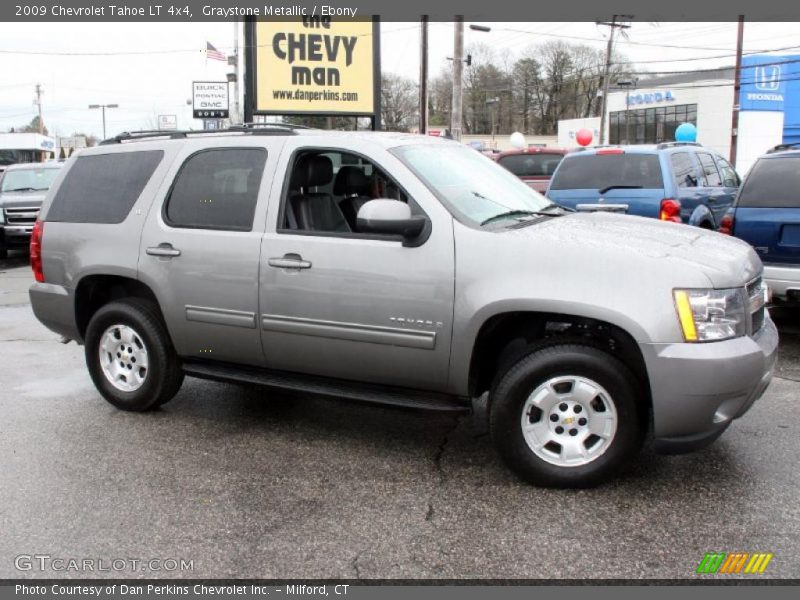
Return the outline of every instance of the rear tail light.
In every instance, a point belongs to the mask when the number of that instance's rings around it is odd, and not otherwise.
[[[720,222],[720,226],[717,232],[728,235],[733,235],[735,220],[733,213],[726,213],[722,218]]]
[[[662,200],[660,205],[659,220],[678,223],[682,223],[680,215],[681,205],[678,200],[666,198]]]
[[[44,282],[44,276],[42,266],[42,242],[44,222],[40,220],[36,220],[32,230],[30,244],[30,261],[36,282]]]

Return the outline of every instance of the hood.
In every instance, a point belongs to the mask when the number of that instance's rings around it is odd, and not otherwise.
[[[524,243],[536,240],[537,245],[545,245],[569,264],[575,261],[613,261],[621,267],[642,268],[642,263],[652,262],[651,268],[675,280],[675,286],[681,286],[681,272],[700,270],[708,279],[713,287],[741,287],[761,273],[762,267],[760,259],[749,244],[729,236],[687,225],[663,222],[655,219],[598,212],[594,213],[576,213],[516,229],[504,229],[499,235],[507,235]]]
[[[28,207],[41,207],[42,203],[46,196],[47,190],[42,191],[18,192],[8,192],[0,193],[0,207],[5,208]]]

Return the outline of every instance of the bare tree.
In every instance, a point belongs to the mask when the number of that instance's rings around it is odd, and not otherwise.
[[[389,73],[383,73],[381,83],[381,112],[383,128],[396,131],[407,131],[418,124],[418,92],[416,84],[413,80]]]

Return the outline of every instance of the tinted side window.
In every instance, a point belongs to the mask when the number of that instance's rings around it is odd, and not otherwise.
[[[710,187],[718,187],[722,185],[722,180],[713,158],[710,154],[704,153],[697,153],[697,155],[703,168],[706,179],[706,185]]]
[[[671,155],[672,168],[676,183],[680,187],[692,187],[697,185],[697,175],[694,162],[689,153],[685,152],[678,152]]]
[[[663,180],[658,156],[652,154],[631,153],[620,154],[573,156],[562,161],[551,184],[551,189],[559,190],[570,189],[601,189],[614,185],[634,186],[644,188],[663,188]]]
[[[47,215],[47,221],[118,224],[125,219],[163,157],[163,150],[125,152],[77,157],[57,192]]]
[[[265,164],[267,153],[263,148],[221,148],[198,152],[187,159],[181,167],[171,189],[164,212],[165,220],[173,227],[250,231],[252,227],[258,192]]]
[[[780,158],[760,159],[752,168],[745,180],[739,196],[738,207],[791,208],[800,207],[800,160],[790,157]]]
[[[727,187],[738,187],[740,184],[740,180],[733,166],[726,160],[720,157],[716,157],[718,162],[724,186]]]
[[[562,154],[554,154],[540,153],[538,154],[520,154],[510,155],[503,157],[498,160],[499,164],[518,176],[551,176],[563,158]]]

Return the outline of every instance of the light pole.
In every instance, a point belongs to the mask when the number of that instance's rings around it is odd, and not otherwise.
[[[619,80],[615,82],[615,86],[626,89],[625,125],[625,144],[630,144],[629,131],[629,119],[630,97],[630,89],[635,88],[638,82],[638,78],[627,80]]]
[[[120,106],[117,104],[91,104],[87,107],[90,109],[101,109],[102,113],[102,121],[103,135],[103,139],[106,139],[106,123],[105,112],[106,108],[117,108]]]

